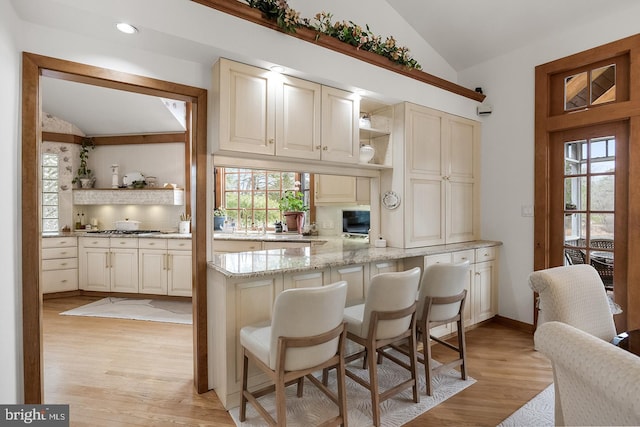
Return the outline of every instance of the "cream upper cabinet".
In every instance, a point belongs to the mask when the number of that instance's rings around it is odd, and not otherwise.
[[[322,91],[322,160],[357,164],[359,157],[359,131],[358,120],[360,107],[358,98],[355,94],[334,88],[323,86]]]
[[[213,153],[226,152],[288,157],[309,160],[319,160],[346,163],[356,163],[359,155],[358,128],[359,100],[355,94],[236,62],[220,59],[213,68],[213,115],[215,123],[211,140]]]
[[[361,205],[370,205],[370,178],[358,177],[323,175],[314,175],[315,197],[314,201],[316,205],[328,205],[343,204],[350,205],[354,204]]]
[[[479,158],[480,126],[478,122],[405,102],[395,107],[394,147],[403,154],[402,159],[394,158],[394,171],[383,175],[382,191],[393,191],[400,197],[401,207],[391,210],[383,208],[382,221],[390,227],[384,231],[391,246],[410,248],[476,240],[479,236]]]
[[[217,114],[219,121],[217,128],[213,131],[218,132],[217,142],[219,150],[226,150],[273,155],[275,151],[275,129],[276,95],[275,80],[271,79],[269,71],[224,59],[221,59],[214,67],[214,98],[217,94],[219,104]]]

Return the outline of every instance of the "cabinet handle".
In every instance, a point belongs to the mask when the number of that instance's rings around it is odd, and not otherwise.
[[[110,258],[110,252],[106,252],[108,253],[105,253],[105,268],[110,268],[109,262]]]
[[[317,145],[314,147],[318,150],[319,150],[323,147],[321,145]]]
[[[269,144],[274,144],[274,142],[275,142],[273,138],[270,138],[268,141]]]
[[[61,251],[61,253],[60,251],[61,255],[65,255],[68,253],[65,251]]]
[[[68,263],[64,262],[59,265],[63,266],[66,266],[67,264]]]
[[[163,270],[167,270],[167,256],[169,255],[165,254],[163,256]]]
[[[61,283],[66,283],[67,281],[67,279],[63,279],[62,281],[61,279]]]
[[[323,146],[322,149],[324,151],[328,151],[328,146]]]

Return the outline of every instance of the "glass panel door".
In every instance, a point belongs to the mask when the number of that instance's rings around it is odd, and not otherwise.
[[[563,132],[554,135],[553,142],[555,159],[551,177],[553,215],[551,219],[551,249],[550,254],[553,265],[589,264],[594,267],[599,274],[607,290],[613,290],[615,281],[614,272],[622,262],[616,264],[616,258],[626,256],[626,197],[615,197],[626,194],[627,178],[627,169],[624,152],[627,147],[625,126],[621,124],[609,124]]]

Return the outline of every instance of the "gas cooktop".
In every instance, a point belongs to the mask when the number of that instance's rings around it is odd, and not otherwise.
[[[135,235],[140,234],[145,234],[160,233],[160,231],[158,230],[93,230],[91,231],[87,231],[87,233],[96,234],[135,234]]]

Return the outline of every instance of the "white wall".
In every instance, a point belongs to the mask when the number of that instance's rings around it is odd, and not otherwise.
[[[16,40],[20,33],[19,23],[11,6],[4,0],[0,4],[0,69],[0,91],[3,95],[0,100],[0,168],[5,189],[4,209],[0,210],[0,222],[3,226],[3,238],[0,244],[0,270],[4,273],[0,289],[0,364],[2,371],[0,378],[0,402],[7,404],[22,402],[22,369],[21,284],[19,279],[21,272],[20,256],[21,246],[18,238],[21,226],[20,185],[19,125],[20,109],[20,60]]]
[[[533,217],[521,217],[521,205],[532,205],[534,200],[534,82],[535,66],[635,34],[639,30],[637,18],[640,14],[640,3],[632,10],[601,17],[597,23],[586,23],[569,29],[552,39],[547,39],[461,72],[460,77],[461,84],[469,87],[482,86],[487,97],[485,103],[493,106],[493,114],[482,119],[482,238],[504,241],[500,256],[500,315],[527,323],[533,323],[532,292],[528,286],[527,278],[533,267]]]

